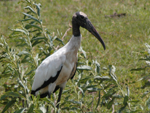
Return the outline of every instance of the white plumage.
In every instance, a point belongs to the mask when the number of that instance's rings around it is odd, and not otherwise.
[[[61,98],[62,91],[66,84],[68,80],[69,79],[74,77],[76,71],[77,59],[77,53],[80,46],[81,41],[81,37],[80,30],[79,31],[80,26],[87,29],[90,32],[101,42],[105,50],[105,45],[103,41],[98,33],[91,23],[88,19],[86,15],[82,12],[78,12],[74,14],[72,18],[72,25],[73,35],[67,44],[48,57],[40,64],[36,70],[35,75],[34,81],[33,82],[31,94],[36,95],[40,94],[40,97],[44,97],[48,95],[50,99],[50,94],[53,93],[60,88],[59,96],[57,102],[58,103],[57,106],[59,109],[59,102]]]
[[[45,88],[42,88],[35,93],[35,95],[43,93],[43,89],[44,89],[44,93],[49,92],[49,93],[53,93],[55,87],[59,85],[64,87],[66,82],[70,77],[71,79],[71,73],[77,61],[77,52],[80,46],[81,38],[81,36],[76,37],[72,36],[72,37],[68,43],[63,47],[61,48],[53,54],[45,59],[38,67],[35,74],[34,83],[33,81],[32,89],[33,91],[37,89],[43,85],[45,81],[46,81],[51,77],[55,77],[58,71],[61,69],[61,71],[58,78],[54,83],[50,83],[46,89]],[[54,88],[50,88],[51,86],[52,84]],[[49,86],[49,90],[48,89]]]

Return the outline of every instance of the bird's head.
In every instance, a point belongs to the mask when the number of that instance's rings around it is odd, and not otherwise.
[[[72,20],[73,27],[76,26],[80,27],[80,26],[86,29],[91,33],[100,41],[103,46],[104,50],[105,48],[105,43],[104,42],[97,31],[96,30],[90,21],[85,13],[81,12],[77,12],[73,15]]]

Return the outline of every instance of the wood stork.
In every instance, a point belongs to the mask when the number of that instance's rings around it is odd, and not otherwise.
[[[36,95],[38,95],[39,94],[41,98],[48,96],[50,98],[51,93],[53,93],[59,89],[60,89],[56,107],[59,108],[59,104],[61,97],[62,92],[68,80],[73,78],[75,74],[77,65],[77,53],[80,46],[81,41],[81,37],[82,37],[80,33],[80,26],[86,29],[94,35],[102,44],[105,50],[105,45],[102,39],[90,21],[85,13],[81,12],[77,12],[73,15],[72,20],[72,30],[73,34],[71,38],[68,43],[64,46],[48,57],[44,60],[42,62],[38,67],[36,70],[34,80],[33,82],[31,94]]]

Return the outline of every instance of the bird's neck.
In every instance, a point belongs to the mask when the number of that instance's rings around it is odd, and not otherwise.
[[[73,35],[72,37],[66,45],[67,47],[67,49],[74,51],[76,51],[77,52],[80,47],[81,41],[82,36],[81,35],[79,36],[75,36]]]
[[[79,30],[80,27],[77,23],[77,22],[73,20],[72,23],[72,31],[74,36],[76,37],[80,36],[80,28]]]
[[[71,50],[76,53],[77,53],[77,52],[80,47],[81,39],[82,37],[80,33],[79,27],[80,27],[74,19],[72,21],[72,28],[73,36],[72,37],[66,45],[67,49]]]

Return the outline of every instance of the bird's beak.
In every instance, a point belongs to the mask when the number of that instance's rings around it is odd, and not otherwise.
[[[90,32],[100,41],[103,46],[103,47],[105,51],[106,46],[105,48],[105,44],[101,37],[94,27],[90,21],[90,20],[87,19],[86,22],[86,29]]]

